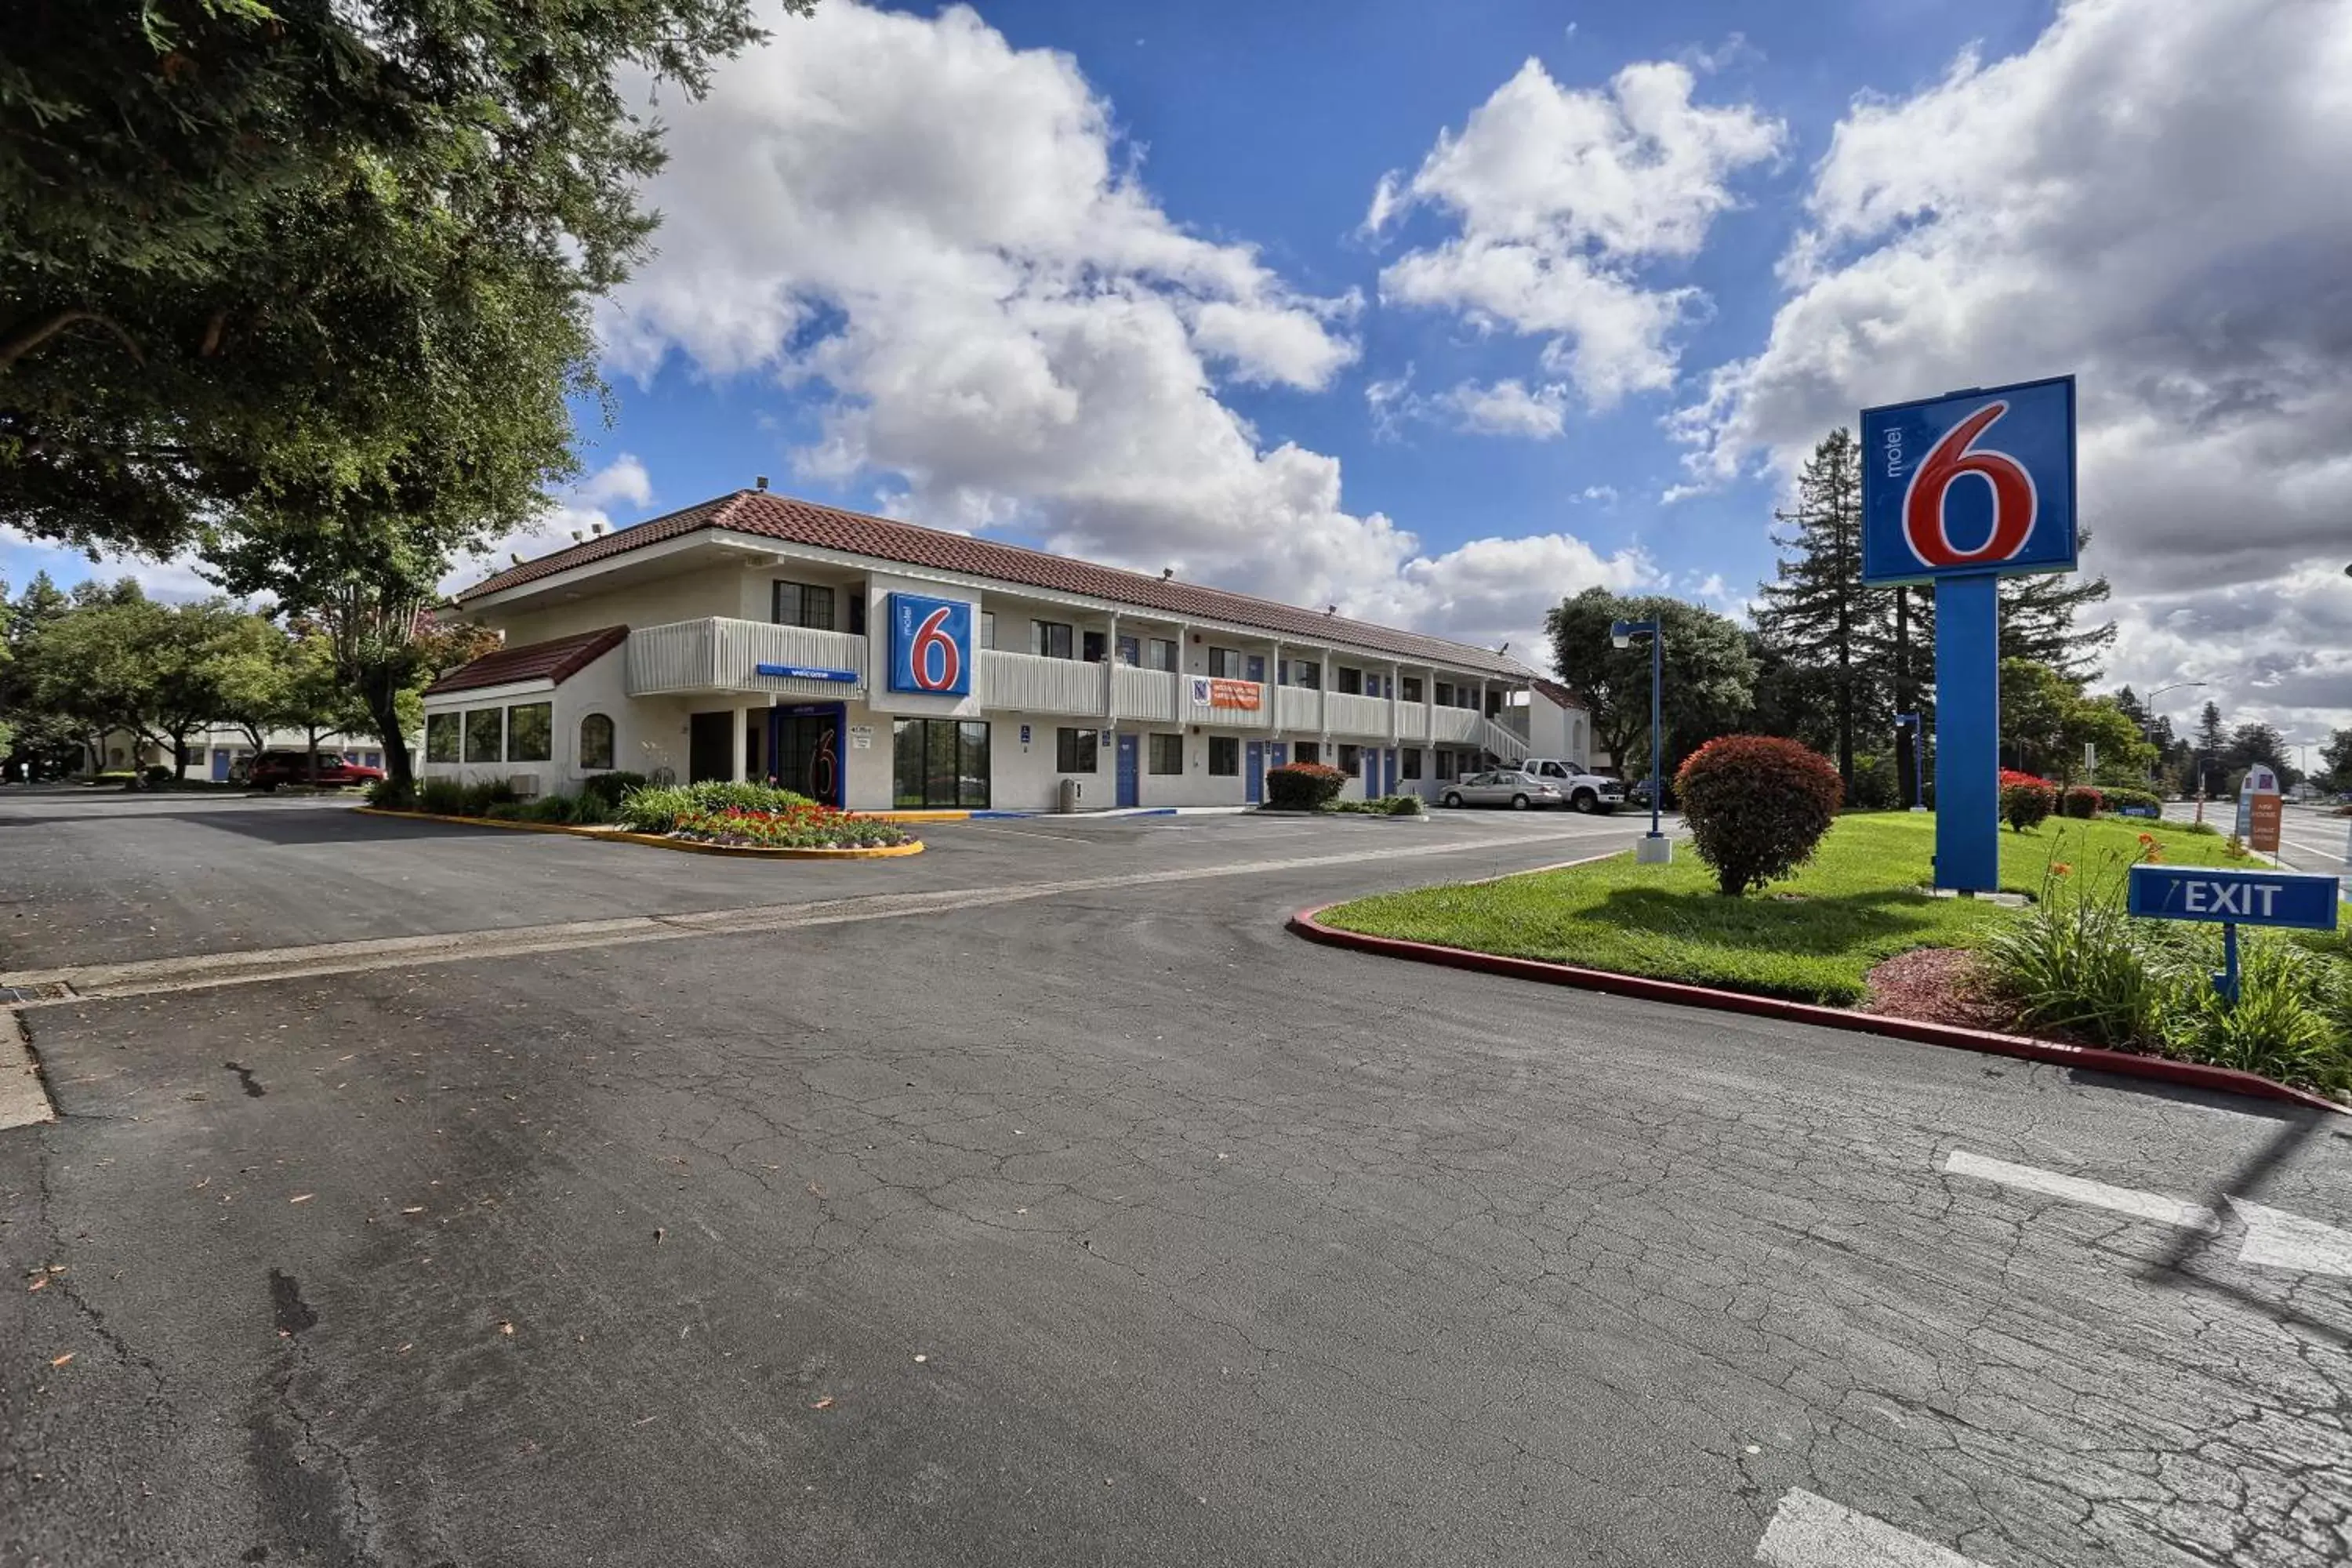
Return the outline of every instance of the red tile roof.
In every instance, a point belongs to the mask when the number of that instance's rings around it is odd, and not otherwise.
[[[1560,708],[1585,710],[1587,705],[1566,687],[1551,680],[1537,678],[1530,682],[1533,689]]]
[[[1092,597],[1160,612],[1243,626],[1317,647],[1331,639],[1397,656],[1522,679],[1528,673],[1523,666],[1491,650],[1212,587],[1135,573],[979,538],[836,509],[765,491],[740,490],[670,514],[580,542],[499,573],[457,595],[460,604],[686,534],[715,529]]]
[[[484,656],[439,679],[425,691],[426,696],[543,679],[558,685],[626,640],[628,626],[615,626],[560,638],[499,649]]]

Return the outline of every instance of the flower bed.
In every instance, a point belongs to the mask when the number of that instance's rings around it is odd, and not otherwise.
[[[913,837],[898,823],[855,816],[817,804],[805,802],[770,810],[738,806],[680,811],[674,819],[668,836],[687,840],[740,847],[810,849],[888,847],[911,843]]]

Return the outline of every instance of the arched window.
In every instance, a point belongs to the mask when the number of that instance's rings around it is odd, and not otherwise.
[[[612,719],[601,713],[590,713],[583,718],[580,727],[578,768],[582,771],[610,770],[614,766],[614,731]]]

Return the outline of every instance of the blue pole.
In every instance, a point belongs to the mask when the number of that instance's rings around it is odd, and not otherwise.
[[[1990,573],[1940,577],[1936,580],[1938,736],[1935,762],[1939,797],[1936,816],[1935,886],[1973,893],[1995,891],[1999,888],[2000,816],[1999,780],[1998,578]]]
[[[2241,961],[2236,921],[2223,921],[2225,947],[2225,971],[2213,978],[2216,988],[2230,1006],[2234,1007],[2239,1001],[2241,990]]]
[[[1662,731],[1662,658],[1663,627],[1662,619],[1654,622],[1651,633],[1653,647],[1652,715],[1653,759],[1651,791],[1653,822],[1649,837],[1661,837],[1662,791],[1661,786]]]

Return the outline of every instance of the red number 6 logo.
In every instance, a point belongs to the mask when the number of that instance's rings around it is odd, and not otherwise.
[[[1994,401],[1955,426],[1935,446],[1913,475],[1904,502],[1904,527],[1910,547],[1925,564],[1939,567],[1994,564],[2012,559],[2022,550],[2032,532],[2038,510],[2038,496],[2032,477],[2013,458],[1995,450],[1969,451],[1970,445],[2008,411],[2008,403]],[[1955,480],[1970,473],[1980,477],[1991,487],[1994,522],[1986,542],[1972,551],[1961,551],[1951,542],[1946,523],[1946,497]]]
[[[943,605],[931,611],[917,630],[911,644],[909,663],[914,684],[923,691],[944,691],[956,686],[961,671],[961,654],[953,638],[943,629],[953,607]],[[932,674],[932,655],[938,654],[939,674]]]

